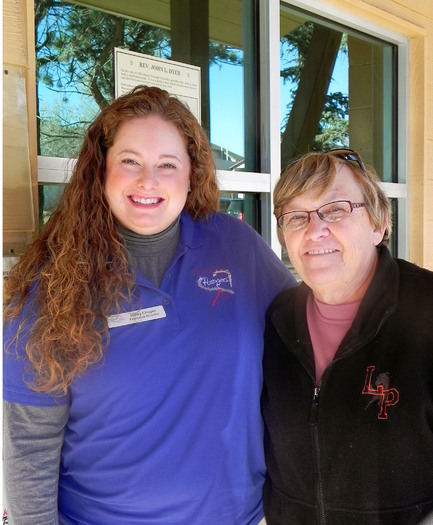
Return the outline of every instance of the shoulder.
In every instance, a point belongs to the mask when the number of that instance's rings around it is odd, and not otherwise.
[[[308,287],[303,283],[298,283],[298,284],[282,291],[276,296],[270,305],[268,311],[268,316],[272,316],[275,312],[284,311],[286,316],[288,311],[289,312],[293,313],[296,306],[298,306],[301,302],[305,301],[308,293]]]
[[[433,272],[402,259],[395,259],[399,272],[401,284],[407,284],[414,287],[422,295],[427,294],[433,298]]]
[[[298,285],[280,292],[271,303],[266,313],[265,324],[265,342],[272,341],[276,333],[278,333],[278,338],[283,340],[288,344],[299,336],[294,334],[305,333],[308,329],[306,322],[306,303],[309,289],[303,282]]]
[[[396,258],[395,261],[399,269],[400,275],[404,276],[404,277],[409,279],[413,278],[426,280],[426,282],[433,282],[433,272],[425,268],[421,267],[416,264],[411,263],[403,259]]]
[[[379,257],[379,266],[375,276],[376,282],[371,282],[379,287],[398,288],[407,285],[422,295],[431,294],[433,298],[432,292],[433,282],[433,272],[417,265],[400,258],[394,258],[387,247],[381,246],[378,251]]]
[[[234,244],[244,251],[250,251],[257,248],[257,246],[264,247],[265,250],[270,249],[263,237],[248,224],[245,222],[221,212],[214,212],[205,217],[193,220],[189,215],[183,219],[183,224],[187,229],[191,228],[194,232],[195,239],[200,239],[208,243],[224,244],[226,246]]]
[[[203,219],[199,220],[205,228],[220,232],[227,232],[233,235],[258,235],[256,231],[247,223],[222,212],[213,212]]]
[[[433,272],[402,259],[397,258],[395,261],[397,265],[399,273],[400,289],[405,292],[417,297],[429,299],[433,304]]]
[[[250,279],[261,283],[262,288],[267,288],[267,297],[274,296],[282,289],[296,284],[295,279],[277,255],[267,243],[263,237],[245,222],[221,212],[215,212],[203,219],[193,220],[190,216],[185,224],[185,231],[184,242],[188,245],[188,231],[194,232],[189,237],[190,247],[199,251],[206,257],[225,262],[241,269],[245,277],[248,275]]]

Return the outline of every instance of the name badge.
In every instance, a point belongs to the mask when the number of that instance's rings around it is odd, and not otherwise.
[[[162,305],[156,306],[128,312],[112,315],[108,317],[108,327],[111,328],[149,321],[157,319],[165,318],[166,314],[164,309]]]

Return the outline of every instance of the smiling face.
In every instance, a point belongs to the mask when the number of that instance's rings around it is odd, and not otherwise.
[[[184,207],[188,193],[191,165],[185,142],[175,125],[155,114],[144,117],[139,117],[126,121],[119,126],[112,146],[108,149],[106,163],[105,194],[112,212],[122,226],[138,234],[147,235],[160,233],[170,226],[179,215]]]
[[[384,229],[377,230],[372,224],[367,211],[364,207],[355,209],[340,222],[328,223],[320,219],[316,213],[312,213],[308,225],[300,230],[284,232],[284,240],[290,260],[302,279],[312,289],[316,299],[329,304],[340,304],[354,302],[362,298],[375,272],[377,261],[377,252],[376,247],[382,240]],[[338,200],[348,200],[355,203],[364,203],[362,192],[351,169],[343,163],[339,169],[334,183],[325,194],[318,197],[316,192],[311,191],[293,198],[283,209],[283,213],[298,210],[313,210],[327,203]]]

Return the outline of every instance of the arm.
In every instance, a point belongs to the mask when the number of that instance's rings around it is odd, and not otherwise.
[[[68,419],[69,411],[69,405],[64,405],[45,407],[22,405],[5,401],[3,406],[4,428],[4,475],[7,511],[9,525],[32,525],[36,523],[44,523],[44,525],[58,525],[58,517],[57,500],[60,458],[64,435],[64,429]]]

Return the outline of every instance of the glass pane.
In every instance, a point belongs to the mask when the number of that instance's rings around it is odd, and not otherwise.
[[[47,222],[51,215],[55,210],[62,195],[66,186],[65,184],[48,184],[38,184],[39,196],[39,226],[40,228]]]
[[[223,192],[220,193],[220,210],[242,221],[246,222],[253,227],[257,229],[258,200],[260,195],[254,193]]]
[[[282,169],[294,158],[310,150],[322,150],[342,146],[351,147],[359,152],[366,163],[374,167],[384,182],[397,182],[395,159],[396,116],[395,109],[396,47],[390,44],[349,29],[283,6],[280,11],[281,32],[280,41],[281,108],[281,139]]]
[[[185,4],[173,0],[169,2],[115,2],[111,0],[84,0],[77,4],[60,0],[35,0],[37,86],[38,90],[39,155],[68,157],[77,155],[85,129],[99,111],[113,99],[114,91],[113,64],[113,48],[118,47],[164,59],[170,59],[201,67],[202,124],[209,134],[218,169],[245,169],[245,143],[254,144],[248,148],[248,158],[256,159],[254,126],[249,127],[249,136],[245,136],[244,109],[246,105],[252,106],[255,94],[251,89],[244,97],[244,74],[253,75],[254,63],[246,58],[252,55],[252,45],[243,43],[252,41],[252,0],[205,0],[194,4],[194,9],[185,9]],[[250,161],[248,169],[255,168]],[[248,61],[247,73],[244,63]]]

